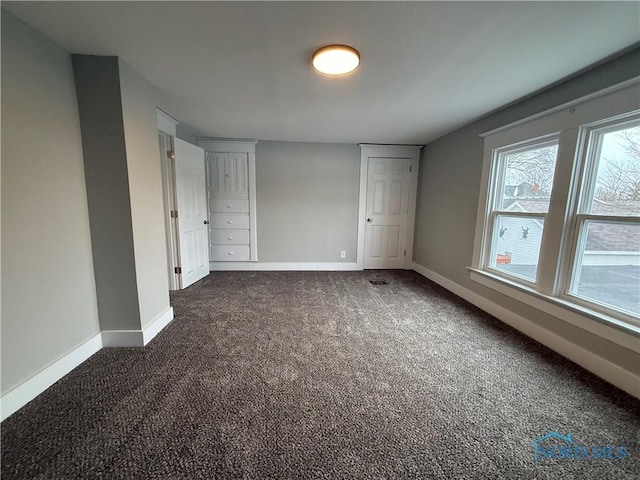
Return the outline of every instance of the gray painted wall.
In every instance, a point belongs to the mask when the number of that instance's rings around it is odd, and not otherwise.
[[[137,330],[141,329],[134,253],[131,209],[119,74],[118,57],[72,55],[82,130],[82,138],[92,236],[93,254],[101,330]]]
[[[573,342],[631,371],[638,372],[640,368],[640,358],[637,353],[623,348],[585,331],[471,281],[466,266],[471,266],[483,155],[483,140],[479,134],[515,121],[640,75],[640,49],[637,49],[577,77],[490,115],[445,136],[426,146],[421,160],[414,251],[415,262]]]
[[[4,394],[97,334],[99,329],[80,129],[71,59],[66,52],[3,10],[1,17],[2,145],[2,353],[1,390]]]
[[[101,330],[140,330],[159,317],[169,306],[161,169],[157,137],[155,88],[116,57],[72,55],[79,103],[88,193]]]
[[[143,328],[155,320],[169,308],[168,281],[161,165],[159,149],[156,113],[156,90],[151,84],[120,60],[119,64],[123,119],[129,188],[135,262],[135,270],[141,323]]]
[[[356,262],[360,149],[357,145],[300,143],[259,141],[256,146],[256,180],[258,259],[262,262]],[[346,259],[340,259],[340,250],[346,250]]]

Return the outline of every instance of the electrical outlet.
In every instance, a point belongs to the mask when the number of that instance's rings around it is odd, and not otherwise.
[[[341,251],[340,254],[340,258],[342,259],[346,258],[346,251]]]

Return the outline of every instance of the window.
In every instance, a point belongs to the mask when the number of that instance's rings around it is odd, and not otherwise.
[[[598,306],[617,310],[624,314],[640,317],[640,120],[636,114],[627,119],[617,120],[593,127],[586,127],[583,132],[586,142],[583,180],[579,193],[580,197],[577,215],[577,234],[574,262],[568,294]]]
[[[571,318],[571,322],[583,326],[594,320],[640,334],[640,99],[635,81],[494,131],[485,134],[485,161],[471,278],[520,300],[525,301],[562,319]],[[563,315],[567,311],[578,315]]]
[[[493,189],[490,218],[491,230],[491,254],[489,255],[487,267],[506,275],[516,277],[531,283],[536,283],[538,261],[545,218],[548,211],[558,148],[557,138],[544,141],[539,141],[514,148],[495,151],[495,182]]]

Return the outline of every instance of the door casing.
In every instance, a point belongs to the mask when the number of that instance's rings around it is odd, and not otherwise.
[[[174,136],[164,131],[158,130],[160,159],[162,175],[166,246],[167,252],[167,263],[169,286],[169,291],[180,290],[180,278],[175,269],[179,266],[179,257],[176,220],[171,214],[171,212],[177,210],[175,203],[175,184],[174,165],[172,155],[170,152],[174,152]]]
[[[412,170],[410,178],[408,198],[408,212],[406,225],[405,244],[406,253],[403,264],[403,269],[411,269],[413,261],[413,240],[414,234],[418,178],[420,154],[423,145],[391,145],[369,144],[359,144],[361,151],[359,202],[358,229],[357,262],[358,268],[364,269],[365,247],[366,212],[368,177],[369,159],[378,157],[410,159]]]

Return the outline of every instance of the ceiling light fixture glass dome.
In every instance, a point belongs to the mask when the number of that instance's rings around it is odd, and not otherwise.
[[[320,72],[329,75],[342,75],[353,71],[360,65],[360,53],[355,49],[346,45],[330,45],[321,48],[316,51],[312,58],[313,67]]]

